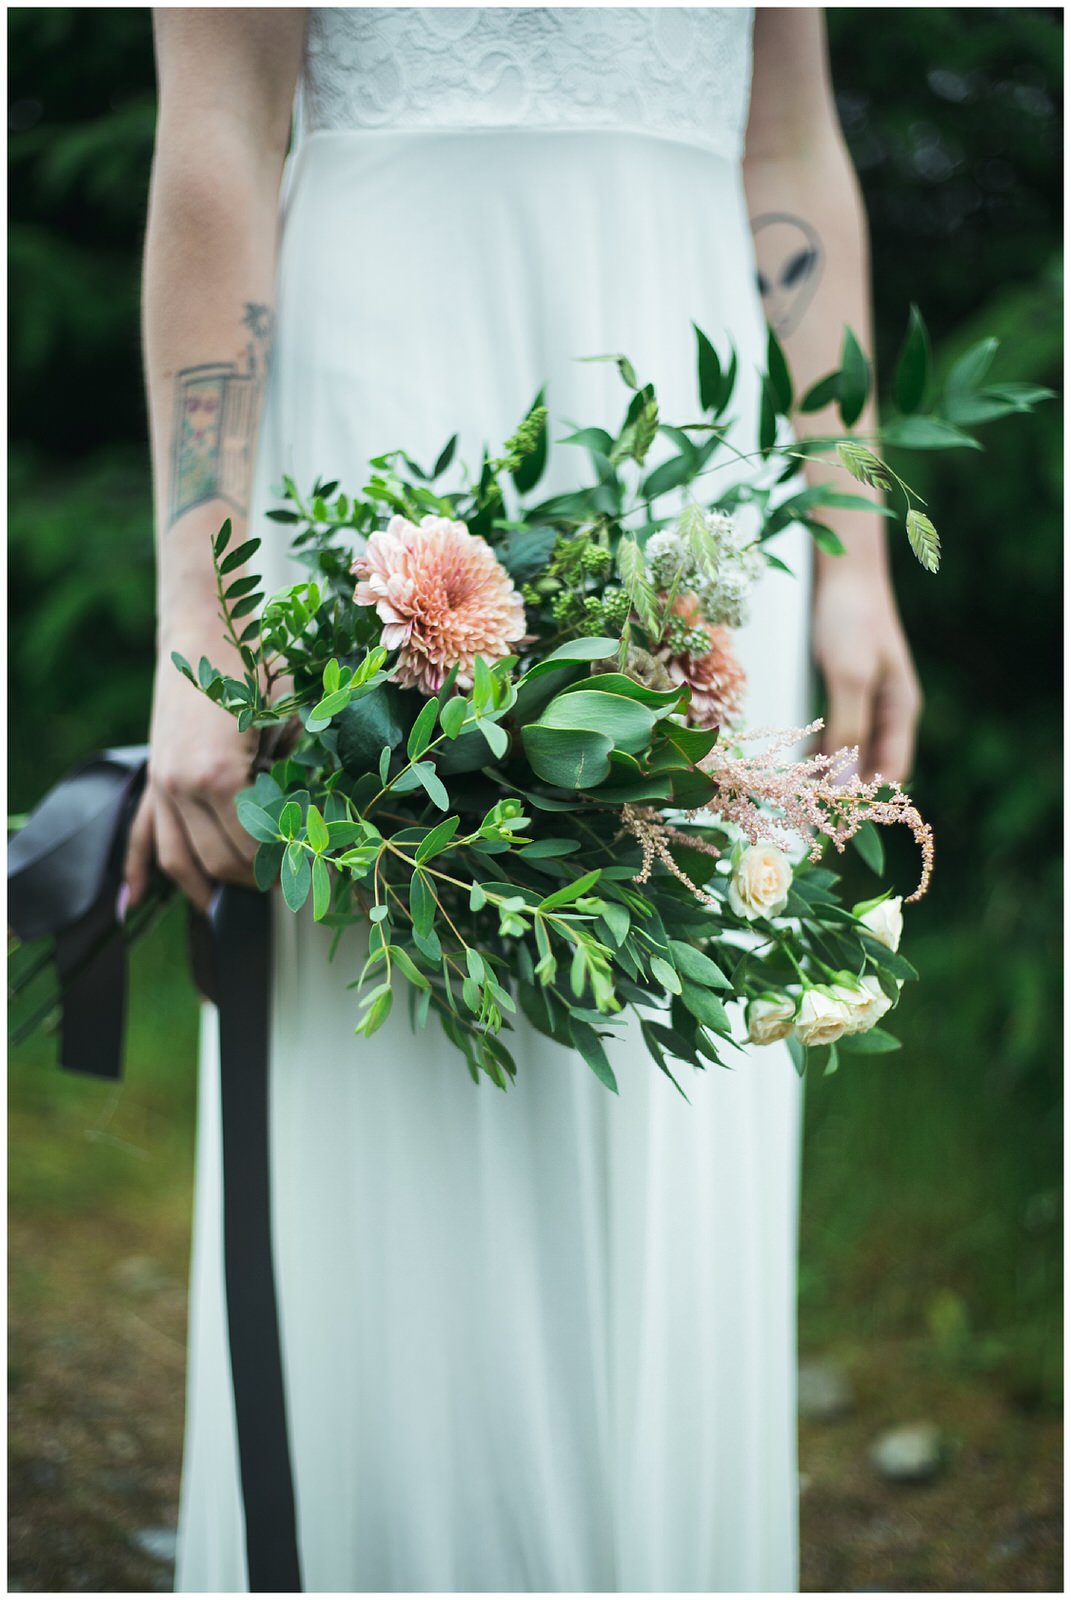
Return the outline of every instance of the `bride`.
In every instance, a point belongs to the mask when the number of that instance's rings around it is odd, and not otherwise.
[[[800,392],[837,364],[844,323],[869,338],[867,226],[831,96],[822,12],[805,8],[160,9],[155,18],[160,104],[145,253],[144,340],[155,487],[159,659],[152,719],[150,777],[132,835],[123,899],[142,898],[153,859],[202,910],[218,880],[248,884],[254,844],[238,825],[232,798],[248,781],[253,748],[228,715],[191,691],[169,662],[171,649],[227,667],[208,544],[225,516],[265,542],[255,561],[271,590],[300,575],[269,512],[284,471],[304,490],[320,475],[356,481],[371,456],[403,445],[424,461],[459,427],[463,460],[506,437],[544,384],[555,423],[617,419],[614,374],[572,358],[624,350],[673,416],[695,413],[691,320],[740,357],[738,440],[753,447],[766,320],[779,330]],[[301,1584],[317,1591],[784,1591],[796,1588],[795,1273],[800,1084],[781,1044],[688,1080],[686,1105],[626,1035],[615,1046],[616,1098],[569,1052],[521,1025],[514,1036],[519,1079],[506,1095],[472,1083],[441,1040],[394,1019],[370,1041],[355,1039],[346,946],[328,963],[329,932],[275,898],[269,1065],[272,1237]],[[864,772],[907,776],[919,697],[889,578],[879,515],[830,511],[848,554],[812,557],[803,528],[781,533],[776,552],[796,576],[770,569],[741,638],[751,726],[806,722],[812,656],[824,677],[829,745],[859,745]],[[289,1569],[250,1574],[223,1293],[218,1015],[203,1004],[186,1427],[176,1588],[198,1592],[297,1587]],[[547,493],[569,487],[569,450],[552,451]],[[798,432],[827,430],[821,414],[797,419]]]

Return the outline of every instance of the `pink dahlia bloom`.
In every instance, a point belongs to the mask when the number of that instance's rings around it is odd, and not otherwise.
[[[733,723],[742,716],[746,676],[731,647],[731,633],[727,627],[706,622],[701,616],[694,596],[680,596],[673,609],[684,617],[690,627],[699,629],[707,636],[708,648],[700,654],[682,653],[674,655],[665,650],[658,654],[674,684],[688,684],[691,692],[688,720],[692,726],[707,728]]]
[[[458,665],[457,685],[462,688],[472,687],[474,658],[481,654],[489,663],[510,653],[510,645],[524,636],[524,602],[486,541],[470,533],[463,522],[425,514],[418,526],[397,514],[383,531],[374,533],[350,569],[358,579],[354,597],[357,604],[375,608],[383,624],[380,643],[388,649],[399,649],[397,681],[429,695],[437,693],[451,668]]]

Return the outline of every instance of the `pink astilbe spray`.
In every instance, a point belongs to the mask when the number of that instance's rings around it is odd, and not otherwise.
[[[911,829],[922,855],[921,881],[905,903],[921,899],[932,876],[934,849],[933,832],[899,784],[877,775],[865,783],[858,775],[859,748],[846,748],[785,763],[784,752],[824,727],[821,718],[804,728],[780,731],[763,730],[736,736],[738,744],[765,738],[771,741],[764,750],[751,754],[738,753],[732,747],[717,745],[699,765],[717,783],[718,793],[703,810],[716,811],[723,820],[736,826],[751,843],[776,842],[786,827],[804,839],[811,838],[810,859],[818,860],[826,838],[841,852],[866,820],[879,825],[903,824]],[[878,798],[883,787],[891,791],[885,798]]]

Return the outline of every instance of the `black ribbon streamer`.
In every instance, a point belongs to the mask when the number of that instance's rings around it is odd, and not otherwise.
[[[272,908],[267,894],[222,883],[215,893],[206,919],[190,908],[189,951],[195,982],[218,1009],[220,1037],[225,1287],[250,1592],[300,1592],[302,1588],[272,1249],[269,1093],[269,1028]],[[8,848],[8,924],[23,942],[50,937],[59,986],[61,1067],[111,1080],[121,1077],[126,1014],[127,946],[115,912],[131,822],[147,776],[147,746],[130,746],[100,751],[60,780],[31,814]]]

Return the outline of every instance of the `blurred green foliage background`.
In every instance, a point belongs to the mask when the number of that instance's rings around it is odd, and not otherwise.
[[[939,836],[935,888],[909,918],[906,947],[926,978],[902,1011],[903,1054],[859,1060],[828,1081],[809,1082],[801,1290],[804,1344],[843,1346],[896,1334],[917,1342],[920,1361],[987,1376],[1025,1406],[1053,1406],[1060,1395],[1060,957],[1061,407],[1055,402],[981,432],[988,451],[913,456],[907,476],[928,499],[946,550],[941,575],[929,578],[895,540],[896,579],[927,699],[913,792]],[[97,746],[145,738],[153,648],[153,569],[145,418],[139,370],[138,275],[155,107],[148,11],[92,8],[10,10],[10,811],[26,810],[61,771]],[[888,377],[912,299],[922,307],[942,365],[986,332],[1003,341],[991,377],[1059,385],[1062,368],[1062,13],[1041,7],[830,9],[828,14],[837,102],[867,200],[871,227],[879,371]],[[146,1172],[116,1141],[88,1150],[72,1131],[104,1116],[100,1085],[58,1078],[47,1040],[17,1050],[11,1069],[11,1202],[18,1215],[63,1211],[116,1190],[147,1198]],[[178,907],[136,969],[135,1042],[123,1113],[150,1137],[157,1188],[162,1167],[187,1179],[194,1098],[194,997],[183,967]],[[914,883],[910,841],[892,851],[901,888]]]

